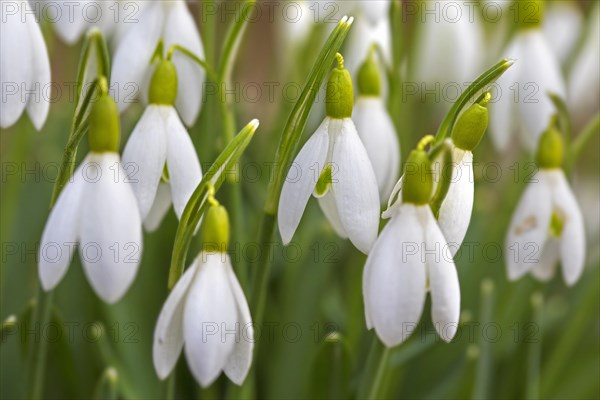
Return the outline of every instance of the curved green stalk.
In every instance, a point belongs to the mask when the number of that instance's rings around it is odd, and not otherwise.
[[[495,81],[509,68],[514,64],[515,60],[509,59],[503,59],[482,74],[465,90],[454,104],[441,123],[436,134],[436,143],[440,142],[450,135],[455,123],[463,108],[484,90]]]
[[[582,151],[586,148],[590,140],[600,133],[600,114],[597,114],[582,131],[572,142],[568,150],[565,168],[568,174],[571,172]]]
[[[221,81],[227,80],[233,65],[233,59],[237,51],[243,33],[248,24],[249,20],[247,13],[256,2],[256,0],[246,0],[240,14],[229,30],[225,42],[223,51],[220,58],[218,75]]]
[[[29,395],[30,399],[39,399],[43,398],[42,394],[44,385],[46,366],[48,340],[42,336],[40,339],[35,342],[33,346],[28,350],[32,352],[33,367],[32,369],[33,375]],[[50,319],[54,290],[45,293],[40,286],[33,319],[35,324],[39,319],[39,325],[42,330],[48,325]]]
[[[473,399],[485,399],[490,397],[489,389],[492,377],[492,361],[493,363],[492,347],[490,341],[485,339],[485,335],[482,334],[479,341],[480,355],[478,360],[474,385],[472,396]],[[494,282],[490,279],[484,279],[481,285],[481,298],[480,323],[484,327],[492,321],[495,296],[494,291]]]

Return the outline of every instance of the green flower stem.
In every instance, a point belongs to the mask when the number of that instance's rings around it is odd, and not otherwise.
[[[43,392],[46,368],[47,350],[48,341],[42,335],[29,349],[32,353],[32,359],[33,363],[32,370],[33,375],[29,395],[30,399],[39,399],[43,398]],[[54,290],[45,293],[40,286],[32,321],[34,325],[39,321],[39,329],[43,332],[50,320]]]
[[[288,168],[296,151],[309,114],[318,92],[336,57],[337,53],[350,29],[353,19],[344,17],[332,32],[323,47],[311,71],[302,92],[289,117],[281,137],[280,144],[275,157],[276,161],[275,171],[269,184],[265,206],[260,228],[259,239],[262,247],[267,246],[273,239],[276,217],[281,189],[283,185]],[[271,267],[271,261],[268,256],[262,256],[253,272],[253,288],[251,300],[251,307],[254,322],[260,326],[263,314],[266,295],[266,289]],[[268,251],[261,254],[268,254]]]
[[[175,51],[179,51],[180,52],[202,67],[206,72],[208,77],[216,82],[220,81],[219,80],[218,76],[212,67],[208,63],[197,56],[192,52],[186,48],[180,45],[173,45],[168,48],[167,54],[167,59],[170,59]]]
[[[227,81],[229,77],[233,65],[233,61],[239,48],[239,43],[250,19],[248,17],[249,12],[256,2],[256,0],[246,0],[245,3],[235,21],[231,26],[226,37],[223,51],[220,58],[218,75],[222,81]]]
[[[490,341],[485,338],[485,335],[480,334],[479,346],[480,352],[477,363],[477,367],[475,375],[475,382],[472,394],[472,399],[488,399],[490,394],[489,390],[491,385],[492,375],[492,364],[493,360],[492,349]],[[495,301],[494,286],[494,282],[490,279],[484,279],[481,285],[481,299],[480,322],[481,326],[485,326],[492,321],[493,310]]]
[[[455,123],[463,108],[474,99],[481,95],[482,91],[487,90],[488,86],[498,79],[505,71],[513,65],[515,61],[510,59],[503,59],[482,74],[465,90],[454,104],[441,123],[436,134],[436,143],[441,142],[451,134]]]
[[[583,150],[587,148],[588,143],[596,136],[600,133],[600,114],[597,114],[588,124],[576,138],[572,141],[571,145],[568,149],[567,158],[565,168],[568,174],[570,173]]]
[[[368,399],[375,399],[382,398],[382,384],[384,376],[388,366],[389,362],[388,362],[391,349],[385,346],[381,353],[373,381],[368,394]]]
[[[216,16],[208,18],[202,13],[198,14],[203,18],[197,22],[202,32],[201,37],[207,63],[212,64],[214,60],[215,52],[215,40],[216,20],[217,22]],[[215,0],[204,0],[202,10],[210,10],[218,8]]]
[[[562,98],[558,95],[554,93],[549,93],[548,95],[554,104],[557,110],[557,113],[560,130],[563,136],[563,141],[565,148],[569,148],[570,144],[573,139],[572,125],[567,105]]]
[[[180,220],[175,239],[169,275],[169,281],[168,286],[171,290],[184,271],[186,255],[193,236],[204,211],[208,204],[206,200],[209,188],[212,186],[216,192],[222,184],[225,179],[223,172],[231,170],[235,165],[250,142],[258,126],[258,120],[253,120],[240,131],[218,157],[205,174],[186,205]]]
[[[525,398],[530,399],[539,399],[540,372],[543,332],[542,328],[543,324],[543,311],[544,299],[542,293],[536,292],[531,296],[531,303],[533,310],[533,321],[537,326],[539,334],[539,338],[531,342],[528,347],[528,372],[526,384],[526,393]]]

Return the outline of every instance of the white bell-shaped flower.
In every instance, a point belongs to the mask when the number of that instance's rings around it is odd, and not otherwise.
[[[122,0],[109,1],[99,0],[84,0],[80,1],[62,0],[43,0],[42,5],[44,12],[48,14],[48,18],[53,24],[56,31],[62,40],[69,44],[73,44],[77,42],[85,32],[92,28],[97,28],[106,36],[112,33],[116,25],[129,17],[132,21],[127,21],[130,25],[133,21],[137,9],[131,2],[125,9]]]
[[[427,292],[430,291],[432,302],[432,319],[436,330],[443,340],[450,341],[457,331],[460,311],[460,289],[457,272],[447,244],[428,203],[432,188],[431,173],[423,175],[419,172],[404,175],[403,199],[391,207],[391,219],[385,227],[368,255],[363,274],[363,289],[366,323],[369,329],[374,328],[378,336],[386,346],[393,347],[403,342],[415,329],[421,317]],[[420,171],[432,168],[424,151],[414,151],[407,162]],[[429,175],[429,179],[422,178]]]
[[[530,26],[523,23],[503,54],[518,61],[496,81],[496,100],[492,102],[490,120],[493,141],[497,149],[503,151],[507,149],[514,131],[519,132],[522,142],[530,151],[534,152],[539,139],[545,128],[548,121],[554,112],[554,106],[547,93],[554,93],[564,98],[566,94],[565,85],[561,72],[559,60],[551,49],[539,25]],[[527,20],[537,21],[541,22],[541,16],[528,16]],[[540,1],[538,9],[543,6]]]
[[[39,131],[44,124],[48,114],[50,102],[50,83],[51,77],[48,53],[41,30],[27,0],[2,3],[2,19],[0,23],[0,90],[3,104],[0,108],[0,127],[4,129],[14,125],[25,109],[35,128]]]
[[[238,385],[242,384],[251,366],[254,338],[252,321],[248,305],[243,291],[233,271],[230,258],[225,252],[203,250],[181,277],[165,302],[158,319],[154,335],[153,352],[154,366],[160,379],[165,379],[174,368],[180,353],[183,348],[187,362],[195,379],[204,387],[208,386],[224,371],[228,378]],[[214,216],[225,211],[218,205],[210,209],[204,220],[203,230],[210,223],[215,220]]]
[[[539,280],[548,280],[553,276],[557,265],[560,260],[564,281],[570,286],[576,282],[583,272],[585,257],[585,233],[582,214],[565,176],[560,167],[562,160],[562,143],[560,134],[551,126],[541,137],[536,161],[540,169],[534,176],[524,192],[512,218],[506,241],[506,258],[509,279],[516,280],[529,271]]]
[[[583,24],[583,16],[578,4],[572,1],[559,1],[548,2],[548,6],[544,14],[543,27],[542,27],[545,37],[561,63],[565,63],[570,55],[579,38]]]
[[[381,95],[381,82],[379,68],[371,52],[368,58],[363,64],[359,70],[357,81],[360,94],[356,100],[353,112],[353,118],[359,135],[366,149],[377,180],[380,200],[385,199],[389,197],[400,172],[400,144],[393,124]]]
[[[145,93],[152,73],[152,69],[150,64],[152,56],[161,38],[167,48],[173,45],[181,45],[200,58],[204,58],[204,52],[199,33],[195,24],[194,19],[183,0],[168,1],[158,0],[149,3],[142,9],[138,18],[139,22],[128,29],[119,42],[114,55],[112,82],[117,91],[119,110],[124,111],[135,97]],[[179,75],[177,99],[175,105],[184,123],[189,126],[194,123],[200,111],[202,100],[202,85],[204,81],[205,73],[200,66],[183,54],[175,53],[172,58]]]
[[[390,22],[388,18],[382,18],[375,23],[371,23],[364,19],[357,19],[354,23],[347,40],[350,45],[345,56],[345,64],[350,71],[354,71],[358,69],[364,59],[365,56],[370,50],[374,44],[378,46],[385,59],[383,59],[380,71],[384,77],[385,73],[384,63],[390,63],[392,58],[392,43]]]
[[[348,70],[343,69],[343,61],[332,73],[327,89],[327,116],[317,130],[308,140],[298,154],[291,167],[282,188],[278,211],[278,221],[280,233],[284,244],[289,244],[297,228],[311,194],[319,198],[319,203],[324,213],[337,233],[342,237],[348,237],[359,250],[367,254],[376,238],[379,222],[379,201],[377,181],[366,150],[362,143],[351,118],[353,102],[352,83]]]
[[[76,245],[78,245],[85,274],[97,295],[107,303],[115,303],[123,296],[135,278],[141,258],[142,248],[141,220],[134,195],[120,161],[118,152],[119,136],[119,125],[116,105],[110,96],[105,95],[94,104],[90,116],[90,127],[89,134],[91,151],[74,173],[72,180],[64,187],[51,212],[43,233],[39,253],[39,276],[44,290],[51,290],[60,282],[71,262]]]
[[[174,64],[168,60],[162,60],[156,70],[151,83],[151,100],[140,120],[134,129],[123,152],[123,161],[132,182],[132,186],[138,202],[140,213],[146,229],[151,232],[158,227],[172,203],[177,217],[180,218],[189,199],[202,178],[201,166],[192,142],[172,103],[176,97],[177,77]]]

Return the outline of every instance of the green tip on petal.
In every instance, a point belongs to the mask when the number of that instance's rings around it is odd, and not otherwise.
[[[514,22],[520,29],[539,28],[542,24],[545,5],[543,0],[515,0],[515,4],[511,8],[511,12]]]
[[[212,253],[216,252],[225,253],[228,249],[230,233],[229,217],[226,208],[214,201],[205,213],[201,229],[202,247],[203,251]]]
[[[556,127],[557,120],[556,116],[553,116],[549,125],[540,138],[536,155],[536,162],[538,166],[543,169],[554,169],[561,168],[564,155],[564,146],[562,136]]]
[[[174,105],[177,96],[178,80],[176,69],[172,61],[168,59],[165,59],[160,61],[151,79],[150,87],[149,100],[150,104],[167,105]]]
[[[337,53],[338,68],[333,69],[327,85],[326,94],[326,113],[328,117],[336,119],[351,118],[354,99],[352,79],[348,70],[344,68],[343,61],[343,57]]]
[[[116,103],[110,95],[103,93],[96,102],[94,102],[91,108],[90,114],[88,139],[89,141],[90,150],[97,153],[108,152],[113,152],[117,153],[119,149],[120,135],[120,124],[119,115]]]
[[[332,183],[332,167],[329,163],[325,168],[320,175],[316,185],[315,190],[316,194],[320,197],[326,194],[330,184]]]
[[[370,51],[368,56],[359,69],[357,81],[358,85],[359,94],[365,96],[370,96],[379,97],[381,94],[381,78],[379,68],[372,51]]]
[[[431,162],[426,152],[420,148],[411,152],[405,166],[402,191],[402,201],[405,203],[410,203],[418,205],[428,204],[430,200],[433,188],[432,169]]]
[[[564,216],[563,216],[556,212],[553,212],[551,216],[550,226],[549,228],[552,235],[557,238],[560,237],[563,231],[564,226],[565,222],[564,220]]]
[[[473,151],[480,142],[488,126],[488,111],[486,107],[492,97],[488,91],[480,101],[470,106],[459,118],[455,125],[451,135],[452,140],[455,146],[461,149],[469,151]]]

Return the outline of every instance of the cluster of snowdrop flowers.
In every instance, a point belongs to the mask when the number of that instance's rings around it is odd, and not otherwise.
[[[368,256],[363,273],[363,290],[366,324],[369,329],[374,328],[378,336],[386,346],[392,347],[401,343],[413,332],[421,317],[427,291],[431,291],[432,303],[432,320],[439,335],[446,341],[450,341],[457,331],[460,311],[460,290],[457,272],[445,238],[433,214],[429,204],[433,189],[433,176],[432,165],[428,155],[423,149],[427,142],[423,140],[416,149],[412,151],[406,163],[405,172],[403,176],[401,197],[388,211],[391,218],[374,245]]]
[[[231,381],[239,385],[243,382],[250,368],[254,343],[254,334],[251,316],[245,296],[232,268],[231,260],[227,252],[229,240],[229,222],[227,212],[209,193],[210,207],[204,217],[201,233],[203,244],[201,252],[177,282],[165,303],[159,316],[154,335],[153,350],[154,365],[159,378],[164,379],[172,372],[183,347],[188,365],[197,381],[204,387],[209,386],[223,371]]]
[[[135,196],[121,163],[119,153],[120,127],[117,107],[112,97],[107,94],[107,84],[104,78],[100,85],[101,96],[92,105],[88,132],[90,152],[75,172],[71,181],[65,186],[51,212],[42,236],[39,257],[39,276],[44,290],[52,290],[64,276],[71,262],[77,244],[85,273],[92,287],[101,299],[109,303],[115,303],[124,295],[135,278],[141,257],[142,245],[141,221]]]
[[[167,1],[160,0],[146,3],[139,14],[139,22],[130,27],[123,35],[116,48],[112,76],[112,83],[116,84],[122,94],[119,98],[119,111],[123,111],[131,104],[126,101],[131,100],[131,90],[133,86],[134,93],[142,95],[143,100],[147,101],[149,82],[153,72],[151,60],[161,37],[165,47],[169,48],[173,45],[183,46],[197,57],[204,58],[204,51],[199,32],[195,24],[194,19],[183,0]],[[202,93],[201,89],[205,76],[205,71],[191,59],[182,54],[174,54],[172,60],[176,67],[179,76],[178,87],[175,105],[184,123],[189,126],[194,123],[200,111],[202,100]]]
[[[284,244],[289,244],[297,228],[311,194],[318,198],[320,206],[332,226],[341,237],[348,238],[363,253],[368,253],[377,235],[380,208],[377,181],[366,150],[351,118],[354,100],[352,81],[349,71],[345,69],[342,56],[338,53],[338,66],[332,72],[327,85],[326,106],[327,116],[317,130],[309,139],[297,155],[289,171],[281,192],[278,213],[279,230]]]
[[[46,120],[49,110],[50,82],[51,78],[50,65],[47,49],[38,23],[33,13],[27,12],[30,6],[28,1],[16,1],[2,6],[2,20],[0,24],[0,78],[2,105],[0,109],[0,127],[4,129],[15,124],[25,109],[37,131],[41,129]]]
[[[585,256],[585,233],[582,214],[561,167],[564,153],[561,134],[556,130],[554,118],[546,131],[541,135],[536,156],[536,162],[539,169],[525,190],[512,218],[506,242],[507,265],[509,278],[514,281],[529,272],[539,280],[546,281],[553,277],[559,260],[562,267],[562,274],[566,283],[570,286],[576,282],[583,272]]]
[[[146,230],[153,231],[158,227],[172,203],[177,217],[180,217],[192,193],[202,178],[200,163],[192,142],[173,105],[177,96],[178,78],[175,64],[171,61],[172,51],[169,51],[167,59],[159,61],[151,80],[149,94],[149,104],[132,133],[123,152],[123,162],[134,167],[128,169],[132,176],[133,189],[139,204],[140,212]]]
[[[497,80],[498,96],[492,107],[490,122],[494,144],[501,151],[506,150],[510,142],[513,132],[518,132],[522,142],[530,151],[534,151],[540,136],[544,130],[548,121],[554,112],[554,107],[548,94],[553,93],[565,99],[566,92],[565,85],[561,72],[560,62],[548,43],[541,28],[544,6],[542,1],[524,2],[523,7],[533,5],[534,15],[529,12],[522,10],[520,24],[517,32],[503,54],[519,61],[517,64]],[[510,89],[516,85],[520,88],[516,94]]]

